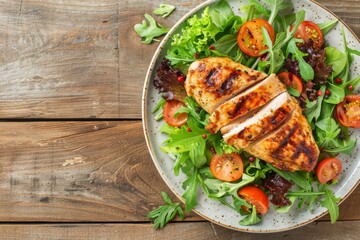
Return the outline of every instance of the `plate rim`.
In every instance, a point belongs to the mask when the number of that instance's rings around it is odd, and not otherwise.
[[[185,21],[201,9],[220,0],[208,0],[191,9],[188,13],[183,16],[171,27],[169,31],[164,37],[159,44],[149,64],[145,78],[142,94],[142,102],[141,106],[142,116],[142,126],[144,135],[146,142],[147,148],[149,152],[153,162],[159,174],[168,187],[179,200],[184,203],[184,201],[181,196],[173,187],[164,177],[159,163],[150,144],[150,141],[146,119],[147,121],[147,105],[146,107],[147,92],[151,77],[153,69],[162,50],[165,44],[177,28]],[[192,211],[198,215],[212,223],[216,224],[229,229],[243,232],[258,233],[273,233],[286,231],[298,228],[308,224],[326,215],[330,211],[326,210],[320,214],[301,223],[285,228],[278,230],[261,230],[253,229],[239,227],[234,227],[217,221],[203,214],[194,208]],[[306,2],[310,2],[316,5],[326,11],[338,20],[353,36],[360,44],[360,39],[348,25],[339,17],[333,12],[326,7],[319,3],[314,0],[300,0]],[[360,183],[360,177],[349,191],[343,197],[338,204],[339,205],[351,195]]]

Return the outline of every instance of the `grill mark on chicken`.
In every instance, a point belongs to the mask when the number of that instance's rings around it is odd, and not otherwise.
[[[289,141],[298,128],[300,124],[299,123],[295,123],[293,127],[292,127],[287,135],[280,143],[276,149],[272,152],[271,151],[271,156],[274,158],[282,158],[281,156],[282,148],[284,148],[288,143],[289,145]]]
[[[296,148],[294,153],[291,158],[293,161],[297,159],[301,153],[305,154],[308,158],[309,160],[308,164],[303,163],[303,165],[309,167],[309,165],[311,166],[317,161],[316,154],[311,146],[308,146],[305,141],[301,141],[300,143],[293,143],[293,146],[296,146]]]
[[[245,138],[252,141],[255,141],[265,136],[269,133],[276,129],[280,126],[280,124],[287,120],[291,111],[292,110],[288,108],[290,107],[281,107],[275,111],[273,116],[263,118],[261,122],[262,126],[260,132],[256,132],[254,136],[251,134],[247,136],[246,136],[248,128],[246,128],[241,131],[237,134],[238,138]]]
[[[205,84],[207,88],[214,87],[215,85],[216,77],[218,68],[214,68],[210,70],[205,79]]]
[[[233,84],[234,80],[236,80],[239,75],[240,75],[241,71],[234,71],[230,73],[229,77],[225,79],[225,80],[221,85],[219,91],[220,94],[222,95],[227,93],[231,88]]]
[[[230,116],[228,117],[234,118],[237,116],[242,115],[250,110],[251,110],[250,106],[255,106],[259,105],[259,102],[266,102],[266,96],[262,96],[264,95],[262,93],[259,97],[259,92],[265,91],[265,88],[263,91],[263,87],[260,87],[258,91],[255,91],[242,97],[236,104],[234,109],[232,110],[234,111],[229,111],[226,113]]]

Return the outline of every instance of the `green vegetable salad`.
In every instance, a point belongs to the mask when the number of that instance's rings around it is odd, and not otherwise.
[[[289,72],[299,78],[302,86],[288,85],[288,91],[293,97],[297,98],[305,116],[313,131],[313,135],[320,150],[319,164],[325,159],[333,159],[340,153],[351,154],[356,145],[356,139],[349,138],[348,127],[359,127],[359,125],[349,124],[342,117],[359,119],[359,108],[357,108],[357,116],[339,115],[346,98],[360,85],[360,76],[351,79],[350,70],[354,55],[360,55],[359,51],[350,48],[347,44],[345,33],[342,29],[343,49],[328,46],[323,37],[337,24],[337,20],[321,23],[315,23],[316,27],[311,28],[310,40],[298,33],[298,29],[307,21],[305,11],[291,12],[292,6],[291,1],[279,0],[249,0],[247,5],[240,7],[241,16],[235,15],[228,3],[222,0],[207,7],[200,13],[189,18],[180,33],[173,35],[171,44],[165,57],[174,71],[179,71],[176,75],[178,82],[182,82],[190,64],[199,59],[211,56],[218,57],[226,57],[244,65],[268,74],[284,72]],[[172,203],[166,193],[162,193],[167,204],[151,212],[148,217],[155,220],[155,228],[161,228],[178,213],[182,218],[198,204],[197,195],[199,187],[210,198],[220,202],[242,215],[239,219],[239,225],[250,225],[258,223],[263,215],[258,213],[260,207],[239,194],[240,190],[247,186],[258,186],[271,200],[275,198],[269,189],[264,187],[264,181],[271,175],[290,185],[280,197],[283,203],[273,206],[277,212],[286,213],[292,208],[297,208],[301,211],[313,209],[315,200],[328,210],[333,224],[339,216],[338,199],[328,186],[337,183],[336,176],[330,179],[320,180],[315,170],[309,173],[304,171],[288,172],[280,170],[267,163],[225,143],[220,133],[212,134],[205,130],[209,116],[191,97],[184,97],[180,108],[175,113],[174,118],[186,113],[186,123],[179,126],[172,126],[165,121],[159,131],[169,137],[160,147],[162,151],[171,155],[174,160],[173,172],[177,177],[181,172],[187,177],[182,186],[185,192],[182,196],[185,203],[184,213],[179,204]],[[239,30],[244,24],[253,19],[262,19],[268,22],[274,30],[274,40],[265,27],[261,28],[262,43],[267,47],[262,49],[259,56],[255,56],[239,47]],[[243,173],[240,179],[233,181],[222,181],[215,177],[210,169],[210,163],[215,153],[219,155],[235,153],[241,157],[243,164]],[[156,36],[162,31],[151,18],[147,17],[153,27],[146,29],[146,23],[142,24],[145,41],[151,41],[152,31],[156,32]],[[155,119],[159,121],[164,117],[163,109],[166,101],[162,98],[153,111]],[[164,4],[157,14],[165,15],[175,9]],[[342,108],[346,112],[353,104]],[[311,31],[318,27],[322,32]],[[359,99],[354,103],[359,106]]]

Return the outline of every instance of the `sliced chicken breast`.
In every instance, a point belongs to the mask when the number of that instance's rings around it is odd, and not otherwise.
[[[212,133],[216,133],[219,129],[228,124],[234,120],[251,112],[258,108],[263,106],[269,102],[273,98],[286,91],[286,87],[278,78],[274,73],[267,78],[254,86],[251,87],[245,91],[228,101],[219,106],[211,115],[209,119],[209,123],[206,127],[206,130]]]
[[[185,89],[188,95],[193,97],[203,109],[209,113],[211,113],[221,104],[253,85],[262,80],[267,76],[265,73],[254,70],[231,60],[232,59],[221,57],[209,57],[193,62],[188,69],[187,76],[185,83]]]
[[[312,135],[311,129],[306,119],[303,115],[300,107],[297,102],[293,99],[295,107],[291,114],[290,118],[276,130],[255,142],[249,144],[244,150],[253,155],[271,164],[280,169],[287,171],[303,170],[309,172],[313,170],[316,165],[319,154],[319,149]]]
[[[265,106],[251,117],[244,121],[240,123],[234,123],[229,125],[233,127],[227,133],[223,135],[224,141],[228,144],[240,149],[246,148],[249,144],[249,143],[253,142],[276,129],[289,117],[293,109],[295,108],[294,103],[291,99],[290,95],[286,92],[283,92],[271,101]],[[220,130],[223,132],[223,129]]]

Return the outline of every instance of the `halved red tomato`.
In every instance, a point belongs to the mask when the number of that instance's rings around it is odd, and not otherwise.
[[[303,39],[305,43],[309,41],[309,39],[312,39],[314,48],[321,48],[321,47],[323,43],[323,36],[321,30],[318,26],[318,25],[311,21],[303,21],[299,26],[297,30],[294,35],[295,38]]]
[[[265,215],[267,212],[269,208],[269,201],[267,196],[260,188],[253,186],[248,186],[243,188],[238,191],[238,195],[245,200],[250,204],[255,206],[258,214]]]
[[[264,44],[264,38],[262,32],[262,27],[265,27],[273,43],[274,43],[275,39],[275,32],[273,28],[266,20],[260,19],[253,19],[243,24],[239,30],[237,37],[238,44],[241,50],[246,54],[253,57],[257,57],[261,56],[262,51],[269,48]]]
[[[338,178],[342,171],[342,164],[340,160],[336,158],[326,158],[319,163],[316,170],[316,174],[319,182],[323,184],[325,184],[330,181]]]
[[[231,154],[225,154],[221,155],[215,154],[212,158],[210,164],[210,169],[212,173],[217,179],[228,182],[236,181],[236,180],[240,179],[243,173],[243,163],[241,158],[238,154],[234,153],[229,153]]]
[[[184,125],[187,121],[187,113],[179,113],[176,117],[174,116],[177,110],[186,105],[182,102],[177,100],[169,100],[171,101],[166,101],[163,111],[163,115],[164,119],[168,124],[172,126],[177,127]]]
[[[303,85],[301,79],[294,74],[293,74],[290,72],[282,72],[278,74],[277,75],[281,82],[285,84],[285,85],[295,89],[296,90],[300,93],[302,93],[303,89]]]
[[[337,118],[342,125],[348,127],[356,128],[360,128],[360,96],[358,95],[349,95],[344,98],[343,102],[337,104],[335,111]]]

